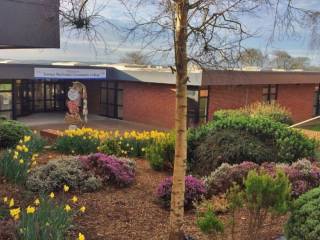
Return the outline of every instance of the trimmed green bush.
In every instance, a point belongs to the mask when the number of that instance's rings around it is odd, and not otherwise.
[[[0,120],[0,148],[9,148],[13,147],[18,144],[19,140],[23,138],[26,135],[32,135],[32,131],[27,127],[21,123],[16,121],[10,120]]]
[[[48,192],[57,191],[61,190],[64,185],[68,185],[72,189],[76,190],[80,190],[84,192],[90,192],[98,190],[102,187],[102,180],[98,177],[91,173],[87,171],[80,161],[72,158],[72,159],[61,160],[51,161],[45,165],[40,166],[32,170],[29,175],[26,182],[26,188],[31,191],[36,192]]]
[[[218,121],[214,122],[213,131],[216,131],[224,129],[228,129],[243,130],[257,137],[262,141],[275,145],[277,155],[276,156],[275,162],[292,162],[301,158],[308,157],[313,157],[315,153],[316,142],[307,138],[298,130],[290,128],[283,124],[275,122],[269,119],[261,117],[252,117],[242,116],[234,117],[230,116],[232,117],[227,117]]]
[[[320,239],[320,188],[316,188],[302,195],[296,200],[293,203],[291,207],[291,213],[285,228],[285,235],[288,240],[316,240]]]
[[[277,157],[275,156],[276,150],[272,144],[265,143],[253,135],[243,130],[227,129],[221,129],[205,137],[200,145],[195,148],[195,157],[197,161],[191,171],[196,174],[202,175],[207,175],[224,163],[234,164],[249,160],[259,164],[266,161],[269,162],[273,161]]]

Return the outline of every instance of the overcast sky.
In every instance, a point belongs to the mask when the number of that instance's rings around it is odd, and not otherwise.
[[[106,52],[103,42],[95,42],[94,47],[89,42],[82,38],[71,36],[67,32],[61,31],[61,49],[39,50],[0,50],[0,59],[34,60],[85,61],[94,61],[110,63],[118,62],[125,53],[142,49],[138,42],[123,43],[119,47],[120,39],[107,25],[106,28],[102,33],[108,47]],[[267,51],[271,52],[276,49],[282,49],[287,51],[294,56],[305,56],[310,58],[314,64],[320,64],[320,55],[318,51],[310,50],[309,46],[308,31],[301,29],[299,37],[288,39],[281,39],[278,41],[274,41],[271,46],[268,46]],[[104,3],[108,2],[107,5],[102,14],[111,21],[117,24],[126,24],[127,19],[117,1],[118,0],[96,0]],[[246,41],[246,47],[260,48],[264,52],[266,49],[269,33],[266,31],[257,37]],[[310,8],[315,8],[320,10],[320,0],[295,0],[305,7]],[[261,13],[261,19],[252,21],[248,20],[248,27],[253,27],[259,24],[270,23],[271,21],[266,14]],[[165,64],[173,61],[170,59],[161,59],[155,58],[154,62],[161,64]]]

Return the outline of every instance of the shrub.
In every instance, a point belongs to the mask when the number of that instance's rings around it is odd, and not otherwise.
[[[266,118],[275,122],[283,123],[284,124],[291,125],[293,122],[291,113],[284,107],[279,104],[275,102],[270,103],[262,102],[257,102],[242,108],[238,109],[234,109],[220,110],[215,112],[213,118],[213,120],[219,120],[230,117],[248,116],[257,117],[261,117]]]
[[[197,162],[191,170],[192,172],[203,176],[208,174],[224,163],[234,164],[249,160],[259,164],[265,161],[271,161],[276,158],[274,157],[276,150],[271,146],[269,146],[258,138],[247,132],[242,130],[224,129],[215,132],[205,137],[200,145],[195,150],[195,155]]]
[[[255,170],[263,172],[268,174],[273,177],[275,177],[278,170],[282,170],[288,177],[290,181],[291,185],[291,194],[293,197],[297,197],[311,189],[316,187],[320,185],[320,169],[316,163],[312,163],[308,160],[300,160],[290,165],[286,164],[265,163],[260,166],[254,163],[250,162],[244,162],[240,164],[231,165],[229,164],[223,164],[209,175],[205,178],[205,182],[209,195],[216,195],[221,193],[225,193],[232,185],[234,183],[236,183],[243,187],[243,180],[247,175],[250,170]]]
[[[164,160],[162,157],[162,153],[161,148],[160,146],[156,144],[152,144],[146,148],[146,158],[149,162],[152,169],[157,170],[155,171],[163,170],[164,166]]]
[[[249,171],[254,170],[259,168],[259,165],[256,164],[251,162],[244,162],[240,164],[231,165],[226,163],[223,164],[209,175],[209,176],[205,178],[205,184],[209,195],[216,195],[222,193],[226,193],[228,189],[232,187],[233,183],[235,183],[243,187],[243,181],[247,175]]]
[[[316,188],[302,195],[296,200],[293,203],[290,209],[291,213],[285,228],[285,235],[288,240],[318,240],[320,237],[320,228],[319,230],[320,222],[320,188]]]
[[[222,109],[224,110],[219,110],[215,112],[214,111],[213,120],[215,120],[216,121],[224,119],[231,116],[233,117],[242,116],[246,116],[249,114],[241,109]]]
[[[34,136],[24,136],[22,140],[20,140],[18,145],[13,149],[6,150],[0,160],[0,175],[4,176],[6,179],[15,183],[24,184],[31,167],[36,165],[36,159],[38,151],[42,150],[43,146],[43,141],[38,137]]]
[[[283,124],[275,122],[266,118],[260,117],[246,117],[248,116],[232,117],[232,116],[220,120],[213,123],[213,131],[218,131],[223,129],[227,129],[242,130],[247,132],[253,135],[269,145],[269,144],[273,144],[276,150],[276,156],[274,160],[276,162],[292,162],[305,157],[310,157],[314,156],[316,144],[315,140],[310,140],[297,130],[290,128]]]
[[[254,239],[259,239],[259,234],[262,227],[267,216],[268,212],[275,214],[284,214],[287,212],[289,200],[290,192],[290,185],[289,181],[284,172],[278,171],[274,178],[267,174],[263,173],[258,174],[255,170],[250,171],[244,183],[245,187],[245,191],[246,205],[249,211],[249,226],[248,231],[249,239],[256,240]]]
[[[45,165],[36,168],[31,171],[27,179],[26,184],[27,189],[36,192],[43,192],[60,191],[63,185],[68,185],[72,189],[76,190],[80,190],[86,192],[96,191],[102,187],[102,183],[101,179],[86,171],[79,160],[75,159],[68,159],[66,160],[61,160],[51,161]]]
[[[93,171],[96,175],[100,176],[104,183],[111,183],[120,186],[126,186],[132,184],[135,178],[135,165],[129,160],[112,156],[105,155],[105,154],[98,153],[87,156],[80,157],[80,160],[87,170]]]
[[[247,114],[252,116],[263,117],[267,118],[276,122],[283,123],[283,124],[292,125],[293,123],[292,116],[291,114],[286,108],[275,102],[269,103],[262,102],[259,102],[252,104],[240,110],[243,112]]]
[[[48,197],[44,197],[46,198],[41,198],[40,203],[38,207],[30,206],[25,210],[27,211],[22,211],[20,220],[18,226],[19,231],[17,231],[20,239],[27,240],[50,240],[65,239],[67,232],[71,228],[73,219],[74,213],[71,211],[66,210],[65,205],[61,203],[57,203],[53,200]]]
[[[32,131],[27,127],[21,123],[16,121],[10,120],[0,120],[0,148],[9,148],[13,147],[18,144],[19,140],[23,138],[26,135],[31,135]]]
[[[203,182],[200,180],[190,175],[185,177],[185,192],[184,207],[187,209],[193,207],[193,203],[200,200],[205,194],[206,196],[206,190]],[[172,177],[169,177],[160,183],[156,190],[156,195],[157,199],[161,202],[164,207],[168,207],[170,206],[172,187]]]
[[[146,147],[145,152],[146,159],[149,160],[151,167],[155,170],[161,170],[166,166],[170,168],[172,168],[174,160],[175,146],[175,139],[173,134],[171,134],[160,139],[156,140],[148,146]]]
[[[224,230],[224,226],[222,222],[217,217],[214,212],[211,208],[209,208],[204,212],[198,212],[197,216],[197,220],[196,223],[200,230],[205,233],[208,234],[213,234],[221,232],[225,231]]]

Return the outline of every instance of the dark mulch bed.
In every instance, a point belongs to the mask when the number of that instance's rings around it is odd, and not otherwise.
[[[81,204],[87,207],[86,213],[82,216],[77,218],[75,222],[75,228],[71,234],[74,238],[79,231],[85,234],[87,240],[145,240],[168,239],[168,235],[169,211],[161,208],[156,202],[154,196],[154,192],[156,187],[162,179],[166,177],[166,173],[153,171],[145,160],[137,160],[137,172],[136,183],[131,187],[120,189],[112,187],[106,187],[100,191],[95,193],[91,193],[77,194]],[[198,239],[208,240],[214,238],[202,234],[197,228],[195,224],[195,214],[193,210],[186,213],[185,222],[185,229],[186,233]],[[264,240],[276,239],[281,235],[284,219],[277,222],[273,222],[270,220],[264,228],[262,235],[259,239]],[[4,195],[17,196],[17,200],[22,202],[26,199],[22,190],[12,185],[6,183],[2,180],[0,183],[0,195],[1,199]],[[247,223],[247,212],[240,212],[237,217],[237,221],[239,226],[236,230],[236,234],[235,239],[239,240],[246,239]],[[59,158],[61,155],[47,150],[45,153],[41,154],[39,162],[44,163],[51,159]],[[221,215],[224,222],[228,225],[229,221],[228,215]],[[225,235],[218,238],[220,239],[231,239],[227,232]],[[8,238],[1,238],[0,232],[0,240],[7,240]]]

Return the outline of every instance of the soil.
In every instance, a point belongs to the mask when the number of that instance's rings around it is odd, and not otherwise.
[[[168,239],[169,223],[169,211],[161,207],[156,201],[154,195],[155,190],[160,181],[168,175],[164,172],[157,172],[151,169],[147,161],[143,160],[137,160],[137,172],[135,184],[127,188],[104,187],[101,191],[93,193],[75,193],[79,198],[79,204],[86,206],[87,210],[85,214],[75,219],[75,226],[71,233],[72,239],[76,239],[76,236],[79,231],[85,234],[87,240],[155,240]],[[231,239],[228,226],[225,234],[217,237],[209,236],[202,234],[197,228],[195,223],[196,219],[195,213],[192,209],[191,211],[186,212],[184,229],[187,234],[199,240],[220,239],[226,240]],[[282,234],[283,225],[285,218],[275,221],[269,220],[263,228],[261,236],[258,240],[270,240],[279,238]],[[14,196],[18,196],[16,201],[22,203],[26,199],[24,191],[13,185],[7,183],[2,179],[0,182],[0,198],[7,195]],[[241,240],[247,239],[247,225],[248,219],[247,212],[243,211],[237,214],[236,221],[238,225],[234,239]],[[44,163],[51,159],[59,158],[61,155],[48,151],[40,155],[39,163]],[[228,214],[218,215],[223,221],[227,225],[231,222]],[[7,238],[2,238],[0,233],[0,240],[7,240]]]

